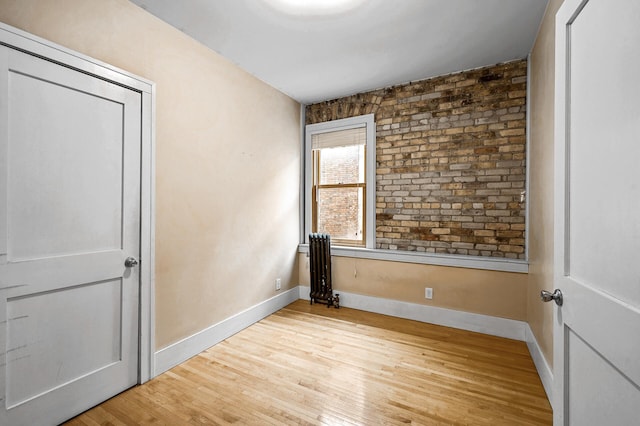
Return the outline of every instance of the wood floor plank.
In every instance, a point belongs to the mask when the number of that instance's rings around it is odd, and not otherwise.
[[[69,421],[68,425],[155,424],[159,425],[204,424],[306,425],[371,425],[375,424],[460,425],[552,425],[552,412],[527,348],[523,342],[344,308],[338,310],[298,300],[292,304],[145,384],[131,389]]]

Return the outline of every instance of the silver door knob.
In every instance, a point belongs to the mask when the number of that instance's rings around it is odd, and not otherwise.
[[[134,267],[137,265],[138,265],[138,260],[133,257],[129,257],[124,261],[125,266],[129,268]]]
[[[548,302],[552,300],[556,301],[555,302],[558,306],[562,306],[563,304],[563,296],[561,290],[557,289],[556,288],[552,294],[551,292],[544,290],[542,290],[540,294],[541,300],[544,302]]]

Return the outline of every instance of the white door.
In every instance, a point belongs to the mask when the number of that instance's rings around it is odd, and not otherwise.
[[[563,305],[555,309],[554,333],[554,425],[640,425],[640,3],[636,0],[566,0],[556,16],[556,81],[555,267],[555,286],[563,292]]]
[[[141,94],[124,87],[7,47],[0,46],[0,316],[0,425],[36,425],[57,424],[134,385],[138,375],[138,351],[139,267],[125,267],[126,257],[138,258],[140,250],[140,192]]]

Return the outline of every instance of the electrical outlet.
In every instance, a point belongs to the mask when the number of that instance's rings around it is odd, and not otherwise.
[[[433,297],[433,289],[431,288],[425,288],[425,298],[428,299],[432,299]]]
[[[275,283],[275,287],[276,291],[280,290],[281,288],[281,279],[279,278],[277,278]]]

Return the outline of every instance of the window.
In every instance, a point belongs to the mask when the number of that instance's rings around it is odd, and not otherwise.
[[[314,173],[312,179],[312,229],[317,232],[330,234],[335,241],[343,244],[364,246],[366,241],[364,236],[366,203],[365,159],[366,131],[365,127],[345,130],[340,130],[312,135],[312,157]]]
[[[374,248],[375,213],[374,209],[375,187],[375,142],[373,114],[306,126],[306,222],[305,233],[315,232],[331,234],[333,244]]]

